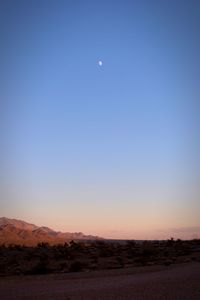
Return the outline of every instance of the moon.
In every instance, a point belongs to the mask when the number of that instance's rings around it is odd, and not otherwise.
[[[99,66],[102,66],[103,64],[102,60],[99,60],[98,63]]]

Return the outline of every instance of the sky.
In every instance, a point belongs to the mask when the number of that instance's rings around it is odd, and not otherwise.
[[[90,1],[66,0],[7,1],[2,0],[0,4],[0,81],[1,147],[0,170],[1,182],[0,215],[20,219],[59,230],[73,232],[78,231],[110,238],[118,238],[143,239],[175,237],[191,238],[200,236],[199,169],[199,141],[200,51],[200,2],[195,0],[171,0],[167,1],[149,0]]]

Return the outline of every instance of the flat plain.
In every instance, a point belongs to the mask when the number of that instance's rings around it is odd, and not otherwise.
[[[14,277],[5,277],[0,279],[0,292],[2,300],[40,300],[44,299],[49,300],[104,300],[116,299],[123,300],[123,299],[152,300],[162,299],[169,300],[200,300],[200,287],[199,283],[200,275],[200,262],[190,262],[182,264],[176,264],[168,266],[154,266],[131,268],[124,269],[86,272],[82,272],[66,274],[60,274]]]

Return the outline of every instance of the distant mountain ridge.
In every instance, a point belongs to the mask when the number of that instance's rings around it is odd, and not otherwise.
[[[31,224],[20,220],[5,218],[7,217],[3,217],[1,218],[0,219],[0,228],[3,224],[4,225],[10,224],[16,227],[17,228],[23,229],[26,230],[34,230],[38,228],[39,228],[39,227],[33,224]]]
[[[4,217],[0,218],[0,244],[16,244],[30,246],[34,246],[41,242],[52,244],[50,245],[68,242],[72,240],[78,241],[79,240],[96,240],[103,239],[98,236],[86,235],[81,232],[70,233],[68,232],[62,233],[64,232],[58,232],[44,226],[40,227],[33,224],[28,223],[21,220],[11,219]]]

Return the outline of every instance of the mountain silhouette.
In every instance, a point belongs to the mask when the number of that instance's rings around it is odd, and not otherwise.
[[[81,232],[74,232],[76,233],[54,231],[54,230],[44,226],[40,227],[33,224],[28,223],[21,220],[11,219],[4,217],[0,218],[0,219],[0,244],[6,244],[4,245],[12,244],[16,244],[28,246],[35,246],[39,243],[43,242],[51,244],[51,245],[68,242],[72,240],[78,241],[81,240],[97,240],[101,239],[99,236],[86,235]]]

